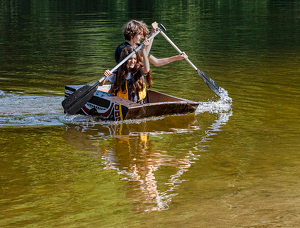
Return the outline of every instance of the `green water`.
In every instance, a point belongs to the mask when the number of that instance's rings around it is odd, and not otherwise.
[[[299,219],[300,122],[299,90],[300,34],[300,1],[291,1],[138,1],[62,1],[13,1],[5,0],[0,2],[0,163],[0,227],[297,227]],[[167,28],[166,33],[177,46],[188,54],[191,61],[228,92],[228,101],[221,100],[208,88],[191,66],[184,61],[176,62],[157,68],[152,65],[154,81],[153,89],[176,96],[201,102],[195,114],[155,118],[126,122],[121,124],[96,122],[92,119],[78,116],[66,116],[61,106],[65,84],[84,84],[98,80],[104,71],[115,67],[114,50],[123,40],[122,25],[132,18],[143,20],[149,25],[156,20]],[[157,57],[176,55],[176,50],[159,34],[155,39],[151,53]]]

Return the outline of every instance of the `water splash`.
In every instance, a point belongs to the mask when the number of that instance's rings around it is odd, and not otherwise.
[[[0,104],[1,102],[0,111],[0,126],[29,125],[58,125],[62,124],[60,120],[61,116],[63,116],[63,111],[61,106],[62,96],[43,96],[25,95],[22,93],[16,93],[0,91]]]
[[[207,112],[210,113],[218,113],[229,112],[231,109],[232,102],[232,98],[229,97],[228,93],[229,92],[222,88],[220,88],[220,94],[221,96],[219,100],[215,101],[199,102],[200,103],[198,107],[197,106],[196,114]]]
[[[71,116],[64,114],[61,104],[64,96],[43,96],[25,95],[22,93],[5,92],[0,90],[0,126],[41,125],[58,125],[71,123],[76,124],[80,124],[93,125],[100,122],[92,116],[74,115]],[[220,88],[221,98],[217,101],[198,102],[200,103],[195,113],[197,114],[206,112],[213,113],[218,113],[227,112],[231,110],[232,99],[228,96],[228,92],[224,89]],[[133,120],[126,120],[122,122],[128,124],[132,123],[137,124],[144,122],[163,119],[165,117],[155,117]],[[121,123],[108,121],[110,122],[101,121],[101,124],[118,125]]]

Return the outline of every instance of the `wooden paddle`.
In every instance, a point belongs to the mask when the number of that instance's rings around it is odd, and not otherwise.
[[[198,73],[202,79],[214,93],[215,93],[220,97],[221,97],[219,88],[218,84],[209,77],[203,72],[196,67],[189,59],[186,59],[186,60]],[[182,54],[182,52],[167,36],[162,30],[161,33],[170,44],[181,54]]]
[[[91,83],[84,86],[73,92],[73,93],[63,100],[62,105],[64,109],[65,112],[71,115],[72,115],[78,112],[92,97],[97,90],[98,86],[106,77],[104,76],[98,80],[95,84]],[[113,68],[109,71],[113,72],[116,70],[124,63],[133,55],[141,49],[144,45],[143,43],[138,47],[124,59]],[[153,39],[158,33],[162,32],[162,30],[166,31],[163,25],[160,26],[162,27],[158,29],[155,33],[151,35],[148,39],[149,40]]]

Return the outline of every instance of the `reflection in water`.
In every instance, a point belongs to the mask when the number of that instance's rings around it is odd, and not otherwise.
[[[204,102],[197,108],[197,116],[206,113],[217,114],[217,118],[213,120],[209,127],[205,129],[199,123],[195,115],[187,115],[164,117],[154,119],[129,121],[120,123],[112,122],[97,123],[81,119],[78,116],[68,120],[67,129],[65,136],[65,140],[70,144],[75,145],[77,149],[93,151],[95,154],[99,154],[105,161],[106,169],[116,169],[123,180],[128,181],[127,190],[127,197],[132,198],[135,212],[142,213],[160,210],[167,210],[174,196],[178,194],[176,191],[185,179],[181,176],[199,159],[199,151],[206,151],[207,141],[212,140],[211,136],[216,135],[221,129],[222,125],[226,124],[232,114],[231,107],[231,100],[228,96],[227,99],[222,99],[216,102]],[[179,153],[176,147],[172,152],[173,147],[170,135],[187,134],[192,134],[203,135],[198,142],[186,142],[183,153]]]
[[[98,122],[92,117],[77,115],[71,116],[62,114],[61,105],[62,96],[31,96],[0,91],[1,103],[5,104],[0,110],[0,125],[55,125],[64,123],[68,126],[65,135],[66,141],[80,150],[93,152],[95,156],[104,158],[106,169],[117,169],[123,180],[128,180],[127,196],[133,199],[134,211],[140,213],[168,209],[173,197],[177,195],[176,191],[184,180],[183,175],[199,157],[199,151],[205,151],[206,145],[201,145],[210,141],[212,136],[217,134],[223,124],[227,123],[232,114],[231,107],[232,100],[224,89],[222,98],[215,102],[201,102],[195,114],[152,118],[119,122]],[[193,132],[203,135],[200,140],[198,139],[186,142],[182,153],[171,151],[175,145],[169,142],[168,135],[193,134]],[[195,117],[203,113],[217,114],[218,116],[206,130]],[[163,141],[164,145],[158,144]]]

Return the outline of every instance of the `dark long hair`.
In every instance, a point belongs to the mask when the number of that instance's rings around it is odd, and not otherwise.
[[[127,66],[127,62],[126,62],[119,67],[116,76],[116,80],[114,84],[112,86],[112,91],[115,96],[120,89],[121,89],[123,93],[126,93],[126,78],[128,73],[131,72],[134,78],[133,89],[132,87],[132,92],[138,92],[144,89],[143,81],[141,71],[140,71],[143,66],[142,58],[141,57],[139,53],[137,51],[136,55],[137,61],[134,67],[131,71],[130,70]],[[134,48],[131,46],[126,46],[122,51],[121,55],[120,56],[120,61],[121,61],[134,51]],[[152,84],[152,78],[150,72],[146,77],[147,84],[149,85],[149,89]]]

